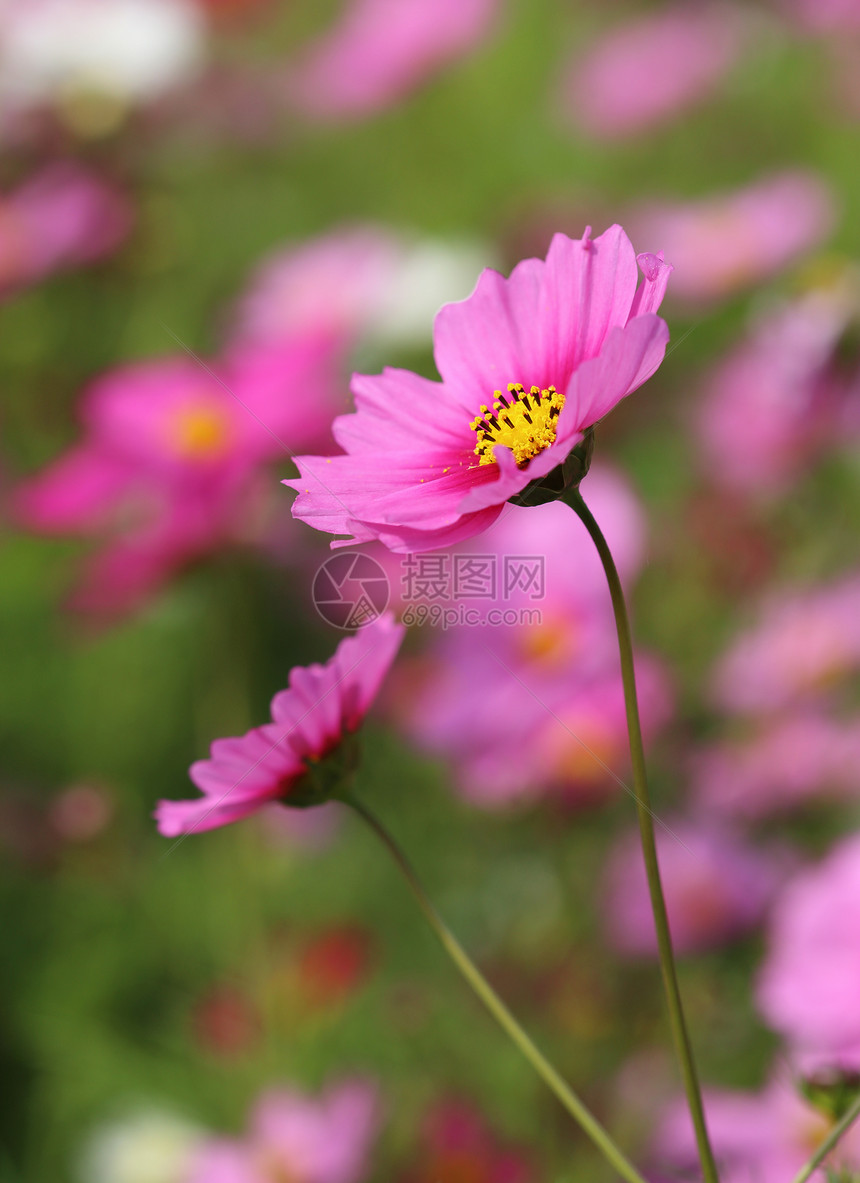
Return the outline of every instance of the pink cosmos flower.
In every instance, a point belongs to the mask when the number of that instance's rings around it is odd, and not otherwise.
[[[699,301],[724,298],[775,273],[798,256],[825,240],[834,223],[834,204],[829,190],[820,178],[811,173],[793,171],[781,173],[734,192],[690,202],[647,206],[631,218],[637,240],[660,244],[674,261],[673,291],[676,298]]]
[[[288,457],[290,449],[321,437],[332,408],[337,405],[337,360],[327,339],[287,341],[276,347],[238,350],[207,370],[185,356],[127,365],[100,377],[86,393],[81,404],[85,440],[17,490],[17,518],[29,528],[41,532],[88,536],[106,540],[74,598],[76,608],[111,615],[133,609],[177,568],[227,542],[245,536],[262,503],[261,466],[275,458]]]
[[[319,1099],[312,1099],[294,1089],[286,1088],[270,1090],[261,1096],[252,1112],[249,1133],[242,1139],[213,1138],[202,1143],[192,1157],[185,1183],[271,1183],[287,1178],[293,1183],[359,1183],[368,1172],[370,1150],[379,1126],[379,1104],[375,1087],[365,1080],[350,1080],[329,1088]]]
[[[728,830],[672,818],[657,827],[657,844],[673,941],[678,953],[689,953],[718,946],[758,925],[779,881],[780,864],[767,851],[754,850]],[[610,942],[617,951],[633,956],[656,955],[657,946],[644,868],[638,855],[638,834],[625,834],[609,857],[604,884],[604,903]]]
[[[0,294],[40,281],[53,272],[89,263],[111,253],[127,234],[133,218],[128,203],[116,189],[79,165],[70,163],[55,163],[45,167],[8,195],[0,199]]]
[[[571,240],[559,233],[553,239],[545,262],[532,258],[517,265],[509,279],[486,269],[468,300],[441,308],[434,325],[435,360],[443,381],[432,382],[408,371],[389,369],[377,376],[354,375],[352,386],[358,413],[336,419],[332,430],[345,455],[298,457],[301,478],[287,483],[299,493],[292,513],[316,528],[361,542],[377,538],[395,552],[420,552],[454,544],[487,528],[499,516],[506,501],[562,464],[587,430],[654,373],[664,356],[669,330],[657,313],[671,269],[655,254],[637,257],[646,279],[637,287],[636,255],[624,231],[615,225],[596,239]]]
[[[794,704],[811,703],[826,697],[826,691],[860,663],[860,575],[853,573],[829,585],[807,590],[783,591],[774,595],[763,607],[758,624],[741,634],[718,663],[712,679],[712,694],[718,706],[730,712],[756,714],[773,712]]]
[[[576,124],[594,137],[631,135],[669,119],[713,91],[737,58],[744,35],[743,12],[733,6],[717,3],[691,4],[680,4],[610,28],[572,62],[565,89],[566,107]]]
[[[860,1068],[860,894],[860,834],[839,842],[821,863],[795,876],[779,896],[772,911],[767,954],[758,979],[757,1001],[765,1020],[787,1039],[799,1063],[806,1071],[834,1065],[855,1070]]]
[[[704,1096],[707,1121],[722,1183],[784,1183],[796,1175],[831,1130],[830,1121],[802,1097],[790,1081],[777,1077],[760,1093],[731,1092],[707,1089]],[[657,1160],[670,1164],[680,1172],[697,1172],[698,1160],[694,1133],[686,1106],[678,1101],[667,1114],[657,1139]],[[827,1161],[829,1166],[856,1170],[860,1165],[860,1129],[855,1125],[846,1135]],[[827,1172],[824,1167],[812,1176],[816,1183],[824,1183]]]
[[[304,805],[325,799],[325,779],[332,766],[325,761],[357,730],[369,709],[400,647],[405,630],[389,613],[341,643],[327,664],[293,668],[287,689],[281,691],[271,700],[272,721],[239,737],[215,740],[211,749],[211,758],[193,763],[189,775],[204,795],[196,801],[160,801],[156,811],[159,832],[168,837],[215,828],[247,817],[274,801]]]
[[[309,116],[326,120],[366,117],[392,104],[451,61],[468,54],[489,34],[500,0],[383,0],[348,0],[339,21],[314,44],[293,70],[287,84],[292,98]]]
[[[726,488],[749,494],[779,492],[802,471],[835,436],[846,399],[845,383],[833,367],[835,350],[858,305],[854,279],[846,274],[838,284],[814,289],[801,298],[770,311],[756,323],[751,336],[719,364],[706,383],[703,400],[697,412],[696,433],[709,479]]]
[[[814,799],[846,800],[860,798],[860,730],[856,720],[843,721],[813,712],[795,712],[766,725],[750,739],[715,744],[697,752],[693,766],[693,790],[697,804],[709,813],[754,820],[789,811]]]

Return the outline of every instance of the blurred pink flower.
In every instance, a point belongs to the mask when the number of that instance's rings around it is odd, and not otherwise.
[[[383,226],[368,223],[346,226],[275,252],[259,266],[238,306],[234,334],[240,340],[273,342],[296,333],[324,331],[342,335],[349,343],[430,345],[430,320],[444,301],[471,291],[475,274],[487,260],[487,252],[476,243],[412,238]]]
[[[434,322],[435,353],[441,384],[402,370],[387,369],[379,376],[354,375],[352,386],[359,411],[336,420],[332,431],[346,454],[331,457],[305,456],[297,458],[301,479],[285,482],[299,493],[292,514],[318,529],[364,542],[376,538],[401,553],[435,550],[473,536],[494,522],[508,499],[561,465],[589,428],[652,375],[662,360],[669,334],[664,321],[656,315],[671,268],[655,255],[637,257],[646,279],[637,287],[637,258],[624,231],[616,225],[596,239],[572,240],[559,233],[553,238],[546,262],[530,258],[517,266],[508,280],[486,269],[467,301],[442,307]]]
[[[785,1183],[796,1175],[831,1130],[831,1122],[801,1096],[790,1081],[776,1078],[760,1093],[733,1092],[707,1089],[704,1096],[707,1121],[722,1183]],[[658,1136],[656,1150],[659,1164],[670,1164],[680,1172],[697,1172],[698,1162],[694,1133],[686,1105],[678,1101],[667,1113]],[[855,1125],[842,1140],[828,1160],[828,1165],[856,1170],[860,1165],[860,1128]],[[826,1172],[825,1167],[811,1176],[817,1183],[824,1183]]]
[[[583,130],[594,137],[633,135],[673,117],[712,92],[737,59],[744,37],[744,11],[733,5],[705,2],[676,4],[654,13],[612,26],[571,63],[565,90],[566,107],[572,120]]]
[[[812,703],[825,698],[831,687],[860,664],[860,575],[852,573],[829,585],[809,589],[785,590],[773,595],[759,612],[759,623],[741,634],[717,664],[712,679],[712,695],[718,707],[737,713],[771,713],[796,704]]]
[[[77,609],[108,614],[130,611],[180,566],[228,542],[246,536],[264,493],[259,481],[260,467],[275,458],[288,458],[291,448],[320,439],[336,401],[338,367],[332,346],[326,339],[287,341],[276,347],[239,350],[207,369],[183,356],[127,365],[98,378],[85,394],[80,407],[86,438],[40,474],[24,482],[17,491],[17,518],[29,528],[41,532],[88,536],[105,540],[73,600]]]
[[[525,1150],[497,1139],[481,1115],[468,1103],[457,1100],[448,1100],[433,1106],[424,1123],[420,1163],[406,1173],[401,1183],[521,1183],[528,1183],[537,1178],[536,1167]]]
[[[627,733],[611,605],[599,559],[583,526],[567,506],[553,503],[533,508],[510,506],[481,540],[481,553],[472,557],[464,546],[440,561],[467,573],[470,560],[480,573],[489,559],[498,579],[494,591],[469,600],[451,592],[455,611],[464,606],[475,612],[475,625],[457,625],[432,641],[429,654],[404,667],[395,710],[409,734],[425,748],[453,760],[462,792],[473,802],[492,807],[554,791],[575,802],[603,797],[614,788],[613,774],[627,766]],[[632,579],[643,558],[645,528],[642,511],[623,479],[596,464],[588,478],[587,499],[604,531],[625,579]],[[654,661],[641,657],[637,667],[645,720],[651,731],[665,720],[671,708],[666,676]],[[424,607],[445,609],[451,605],[430,601]],[[416,618],[422,604],[413,591]],[[495,612],[498,627],[487,620]]]
[[[113,251],[126,235],[131,225],[132,213],[129,203],[115,188],[81,166],[73,163],[55,163],[46,166],[5,197],[0,197],[0,294],[37,282],[56,271],[77,267],[97,260]]]
[[[779,271],[793,259],[826,240],[834,223],[834,207],[831,193],[823,181],[812,173],[789,171],[759,181],[743,189],[691,202],[644,206],[629,218],[638,241],[660,245],[674,262],[673,291],[675,298],[697,301],[724,298]]]
[[[752,335],[719,364],[708,380],[697,414],[696,432],[708,478],[720,486],[746,493],[778,493],[797,477],[837,435],[846,392],[845,382],[834,366],[836,348],[857,307],[856,281],[846,275],[841,283],[814,289],[800,298],[771,311],[754,326]]]
[[[714,744],[697,752],[693,762],[694,794],[697,804],[709,813],[754,820],[791,810],[815,798],[843,799],[860,797],[860,730],[856,721],[842,721],[814,713],[805,712],[790,714],[766,725],[751,738]]]
[[[805,1071],[835,1066],[857,1070],[860,1066],[860,852],[860,835],[855,835],[838,843],[819,864],[796,875],[785,887],[773,907],[769,929],[768,950],[758,978],[757,999],[761,1014],[788,1042],[796,1060]]]
[[[346,0],[344,11],[334,26],[320,37],[293,68],[288,79],[288,93],[307,115],[325,120],[365,118],[398,101],[450,62],[463,57],[479,45],[488,35],[499,7],[499,0]]]
[[[677,953],[689,953],[720,946],[759,924],[780,879],[781,864],[769,851],[754,849],[730,831],[699,822],[672,818],[657,826],[657,844],[672,936]],[[609,856],[603,887],[603,900],[609,940],[615,949],[630,956],[657,955],[657,946],[638,834],[630,833],[623,836]]]
[[[203,1143],[192,1157],[185,1183],[272,1183],[276,1180],[288,1179],[293,1183],[359,1183],[370,1170],[370,1150],[379,1126],[379,1104],[375,1087],[367,1081],[351,1080],[331,1087],[318,1099],[312,1099],[291,1088],[274,1089],[262,1094],[252,1112],[249,1132],[243,1139],[213,1138]]]
[[[446,635],[400,709],[408,734],[423,747],[454,762],[459,790],[472,804],[494,808],[550,795],[569,803],[589,804],[617,793],[617,778],[626,775],[628,746],[622,687],[618,674],[609,670],[585,672],[573,663],[566,673],[497,654],[498,633],[515,630],[461,629]],[[666,675],[656,662],[640,655],[636,663],[644,730],[650,737],[671,712]],[[535,640],[522,628],[519,633],[525,647]]]
[[[389,613],[342,642],[329,662],[291,670],[288,688],[276,694],[271,703],[272,722],[247,732],[244,736],[213,741],[210,758],[192,764],[189,775],[204,797],[189,801],[160,801],[155,814],[160,832],[167,837],[213,829],[242,819],[277,801],[304,806],[325,800],[328,790],[326,761],[360,725],[376,696],[402,642],[405,630]]]
[[[841,33],[860,30],[860,0],[782,0],[782,5],[788,14],[794,16],[811,31],[825,33]]]

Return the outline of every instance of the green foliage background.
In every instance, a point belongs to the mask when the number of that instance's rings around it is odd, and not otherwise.
[[[186,768],[214,739],[259,723],[292,664],[327,657],[336,639],[311,619],[303,579],[252,554],[227,553],[178,580],[140,615],[102,633],[83,630],[60,606],[85,547],[22,535],[9,528],[0,546],[2,791],[40,817],[60,790],[82,780],[107,785],[117,810],[108,830],[91,842],[24,858],[11,835],[0,875],[0,1114],[2,1183],[57,1183],[71,1178],[81,1143],[94,1126],[143,1102],[171,1107],[219,1131],[239,1130],[256,1092],[278,1078],[314,1087],[346,1070],[379,1077],[388,1114],[372,1177],[389,1180],[414,1149],[416,1124],[429,1099],[451,1089],[474,1099],[501,1133],[534,1147],[542,1177],[558,1183],[610,1175],[457,980],[372,838],[347,817],[334,847],[316,855],[271,845],[250,825],[170,844],[156,835],[150,816],[156,798],[187,795]],[[126,182],[141,213],[133,239],[117,257],[95,269],[54,278],[0,306],[0,415],[5,485],[40,467],[78,436],[74,405],[83,384],[104,367],[175,348],[167,329],[202,353],[217,347],[227,310],[256,261],[272,247],[363,218],[434,235],[477,235],[495,244],[506,263],[545,249],[550,229],[599,231],[643,198],[694,196],[748,182],[769,169],[808,165],[830,181],[842,210],[832,249],[855,258],[860,250],[859,126],[835,101],[824,51],[773,24],[712,101],[653,132],[606,145],[579,138],[559,116],[555,90],[566,53],[636,8],[511,1],[498,37],[403,103],[366,123],[320,130],[280,115],[266,136],[250,141],[187,117],[137,119],[110,141],[75,145],[73,151]],[[645,1147],[649,1131],[618,1090],[617,1073],[635,1052],[659,1080],[671,1071],[655,967],[617,965],[602,944],[594,890],[609,836],[631,820],[626,797],[597,812],[559,816],[545,806],[511,816],[475,812],[452,796],[442,767],[419,758],[378,725],[369,732],[362,778],[365,793],[403,841],[452,926],[591,1105],[633,1151]],[[711,726],[701,698],[701,676],[749,610],[696,529],[689,507],[707,482],[685,433],[686,411],[707,366],[740,332],[754,292],[695,318],[677,305],[668,315],[677,347],[650,385],[616,412],[598,446],[628,471],[651,511],[654,541],[634,602],[638,637],[664,655],[681,686],[679,719],[653,760],[659,808],[682,799],[681,746]],[[860,464],[845,453],[830,458],[755,524],[775,555],[771,575],[822,577],[854,563],[860,522]],[[760,952],[755,940],[684,964],[681,974],[706,1080],[754,1087],[765,1073],[774,1043],[753,1017],[748,986]],[[280,972],[308,936],[343,921],[361,923],[373,933],[375,955],[368,981],[342,1005],[319,1011],[277,986]],[[216,45],[221,68],[266,69],[328,15],[324,7],[276,6],[269,19]],[[224,984],[255,1001],[263,1030],[241,1056],[219,1057],[201,1048],[192,1019],[201,996]],[[827,815],[798,833],[818,847],[857,818]],[[11,152],[1,169],[10,184],[29,164]],[[430,354],[385,358],[433,373]],[[769,286],[790,290],[792,274]]]

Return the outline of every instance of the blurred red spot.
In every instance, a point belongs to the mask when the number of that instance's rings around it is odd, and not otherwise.
[[[372,941],[367,931],[356,925],[344,925],[331,928],[309,942],[301,954],[299,961],[299,975],[302,986],[312,1003],[322,1006],[332,1005],[342,1001],[357,989],[369,974],[373,957]]]
[[[236,1057],[249,1050],[259,1036],[259,1021],[255,1009],[247,998],[233,987],[215,987],[196,1005],[193,1016],[194,1033],[198,1044],[206,1051],[215,1055],[228,1058]]]

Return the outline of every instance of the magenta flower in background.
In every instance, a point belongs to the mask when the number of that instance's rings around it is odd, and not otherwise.
[[[234,334],[239,341],[272,342],[301,333],[325,332],[342,335],[348,343],[429,345],[431,318],[453,291],[467,294],[481,265],[487,261],[488,249],[472,242],[412,238],[372,223],[347,226],[275,252],[259,266],[238,306]]]
[[[548,796],[569,804],[592,804],[618,793],[618,779],[625,777],[629,756],[622,686],[616,670],[586,671],[576,667],[548,669],[524,656],[498,655],[498,635],[506,629],[460,630],[450,632],[416,676],[417,685],[404,691],[399,715],[410,737],[425,750],[453,762],[458,790],[474,805],[495,809]],[[649,738],[669,717],[671,699],[664,670],[654,661],[640,654],[636,660],[643,728]],[[531,637],[521,630],[522,647],[539,647],[550,638]],[[559,638],[559,657],[565,653],[563,636]]]
[[[785,1183],[798,1173],[830,1131],[831,1122],[800,1095],[792,1082],[779,1077],[774,1079],[759,1093],[705,1090],[704,1099],[708,1127],[723,1183]],[[656,1155],[659,1165],[670,1164],[684,1179],[699,1169],[694,1132],[686,1106],[679,1100],[667,1113],[657,1140]],[[860,1129],[855,1125],[843,1138],[828,1160],[828,1166],[856,1171],[860,1164]],[[824,1183],[827,1171],[825,1167],[811,1176],[817,1183]]]
[[[90,263],[111,253],[127,235],[133,219],[129,203],[117,189],[80,165],[68,162],[47,165],[9,194],[0,198],[0,295],[39,281],[54,272]]]
[[[627,764],[627,733],[614,623],[602,567],[584,527],[566,506],[553,503],[529,509],[511,505],[481,540],[480,555],[471,557],[465,544],[440,560],[459,572],[460,593],[473,591],[489,557],[498,578],[494,596],[458,600],[475,614],[474,626],[456,626],[434,636],[426,656],[404,664],[395,710],[409,736],[427,750],[453,761],[459,788],[472,803],[495,807],[552,793],[566,801],[587,802],[611,794]],[[623,478],[596,463],[589,476],[589,500],[617,559],[623,579],[632,579],[642,561],[645,541],[644,512]],[[637,667],[645,726],[651,734],[671,713],[667,675],[654,660],[640,656]],[[420,556],[405,560],[413,611],[419,611]],[[424,607],[449,607],[432,601]]]
[[[782,6],[789,15],[793,16],[811,31],[823,33],[840,33],[860,30],[860,2],[856,0],[782,0]]]
[[[856,719],[842,720],[811,712],[789,714],[766,725],[749,739],[714,744],[698,751],[693,760],[693,791],[696,802],[706,813],[755,820],[784,813],[817,799],[840,801],[860,798],[860,728]]]
[[[702,4],[680,4],[609,28],[571,62],[565,89],[565,107],[572,121],[583,131],[597,138],[632,135],[671,119],[713,92],[736,60],[746,36],[745,11],[733,5],[706,2]]]
[[[365,1080],[350,1080],[331,1087],[317,1100],[290,1088],[272,1089],[261,1096],[252,1112],[249,1131],[243,1139],[212,1138],[202,1143],[193,1156],[184,1183],[271,1183],[275,1179],[288,1179],[292,1183],[359,1183],[370,1171],[370,1151],[381,1121],[376,1087]]]
[[[435,360],[443,381],[436,383],[405,370],[386,369],[380,376],[354,375],[352,386],[358,413],[337,418],[332,431],[346,455],[298,457],[301,478],[286,482],[298,492],[293,515],[320,530],[364,542],[375,538],[399,553],[420,552],[450,545],[483,531],[500,515],[505,501],[562,464],[589,428],[653,374],[664,356],[669,330],[655,312],[661,303],[671,268],[654,254],[637,257],[646,279],[637,287],[637,259],[625,232],[616,225],[596,239],[571,240],[559,233],[553,239],[545,262],[532,258],[519,264],[508,279],[486,269],[468,300],[441,308],[434,325]]]
[[[499,7],[499,0],[346,0],[345,8],[337,23],[308,48],[303,58],[292,68],[287,83],[289,96],[310,117],[325,120],[365,118],[400,100],[447,64],[470,53],[488,36]]]
[[[456,1183],[529,1183],[536,1178],[535,1165],[525,1150],[515,1145],[501,1141],[493,1132],[479,1112],[467,1102],[451,1099],[435,1104],[423,1122],[421,1159],[414,1168],[407,1171],[400,1183]]]
[[[853,1070],[860,1069],[860,835],[856,834],[838,843],[819,864],[798,874],[787,884],[774,905],[769,929],[768,950],[758,978],[757,1001],[764,1019],[786,1039],[798,1064],[806,1071],[836,1066]]]
[[[103,542],[72,602],[76,608],[100,614],[118,614],[135,608],[178,568],[224,544],[251,536],[265,500],[265,487],[260,480],[262,466],[276,458],[288,459],[290,449],[324,437],[329,416],[337,404],[338,357],[329,340],[288,341],[276,347],[239,349],[207,370],[186,356],[126,365],[99,378],[84,395],[80,408],[85,440],[16,490],[17,519],[32,531],[92,537]]]
[[[271,700],[272,721],[237,738],[218,739],[212,745],[210,759],[195,762],[189,774],[204,796],[193,801],[159,801],[156,812],[159,831],[168,837],[211,829],[245,818],[275,801],[305,805],[325,798],[326,761],[360,725],[371,705],[399,649],[405,630],[389,613],[341,643],[327,664],[293,668],[288,687]]]
[[[744,934],[759,924],[781,878],[782,861],[763,849],[755,849],[729,830],[700,822],[670,818],[657,826],[657,845],[673,942],[677,953],[690,953],[716,947]],[[632,956],[657,956],[657,945],[644,868],[638,855],[639,835],[630,833],[622,837],[609,856],[603,887],[603,902],[609,941],[617,951]]]
[[[858,307],[856,277],[846,272],[835,285],[816,288],[794,301],[771,310],[754,325],[751,336],[723,360],[707,380],[703,399],[696,412],[696,433],[708,479],[725,488],[748,494],[776,494],[793,482],[827,445],[837,440],[847,400],[846,382],[835,365],[835,349]]]
[[[704,301],[724,298],[779,271],[794,259],[826,240],[836,219],[832,196],[824,181],[814,174],[789,170],[739,190],[689,202],[646,206],[630,216],[637,241],[661,245],[674,263],[673,292],[677,299]]]
[[[812,704],[828,698],[828,691],[860,664],[860,575],[852,573],[829,585],[809,589],[783,590],[771,596],[759,612],[759,622],[740,635],[717,664],[711,682],[713,699],[720,708],[733,713],[769,714],[793,705]]]

